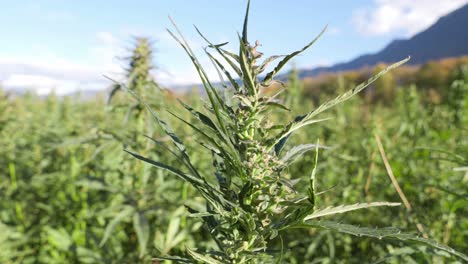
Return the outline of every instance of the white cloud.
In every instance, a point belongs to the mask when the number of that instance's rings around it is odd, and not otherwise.
[[[39,94],[46,94],[54,90],[59,94],[65,94],[82,89],[87,90],[105,89],[110,85],[110,81],[105,78],[104,75],[111,77],[118,80],[122,72],[120,65],[115,58],[119,53],[119,44],[117,39],[111,33],[105,32],[96,33],[97,44],[88,50],[87,55],[80,64],[70,59],[58,56],[53,51],[45,49],[38,55],[32,57],[4,56],[0,57],[0,82],[6,89],[34,90]]]
[[[370,8],[360,8],[354,11],[352,20],[360,33],[368,35],[378,35],[387,34],[393,32],[402,32],[409,37],[428,27],[432,24],[436,22],[438,18],[468,3],[468,0],[374,0],[374,6]]]
[[[47,94],[53,90],[58,94],[65,94],[80,90],[105,90],[112,82],[104,77],[106,76],[118,81],[122,81],[124,61],[119,58],[128,53],[129,42],[117,36],[129,34],[115,34],[111,32],[103,31],[96,33],[94,37],[94,44],[84,49],[83,56],[78,60],[62,56],[47,46],[42,46],[37,48],[34,56],[0,54],[0,82],[6,89],[33,90],[40,94]],[[157,65],[162,69],[155,69],[153,73],[156,81],[166,87],[196,84],[201,83],[200,78],[190,60],[179,46],[176,41],[171,38],[167,32],[162,32],[156,41],[157,46],[165,50],[177,49],[183,61],[166,66]],[[206,66],[205,70],[212,82],[218,82],[219,78],[217,73],[208,57],[204,54],[202,42],[190,41],[191,45],[199,58],[202,65]],[[221,57],[215,53],[212,54],[222,62]]]
[[[93,87],[100,86],[102,87],[105,84],[101,81],[96,81],[92,82],[80,83],[75,80],[60,79],[56,78],[48,77],[43,75],[25,74],[12,74],[4,81],[4,85],[7,87],[19,89],[34,89],[38,95],[42,95],[47,94],[53,91],[60,95],[67,94],[75,91],[79,89],[81,84],[86,87],[86,90],[93,90]]]

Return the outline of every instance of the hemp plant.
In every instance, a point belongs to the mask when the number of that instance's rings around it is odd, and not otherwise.
[[[287,230],[299,228],[323,228],[354,235],[417,241],[463,257],[465,256],[433,241],[402,233],[396,228],[373,229],[355,226],[332,221],[321,220],[321,218],[364,208],[383,206],[398,206],[399,203],[383,202],[361,203],[351,205],[325,206],[317,204],[316,172],[319,144],[306,144],[293,147],[284,154],[284,149],[292,133],[301,128],[327,120],[316,116],[337,104],[347,100],[368,86],[386,72],[404,63],[406,59],[390,66],[360,85],[285,124],[274,124],[269,118],[273,111],[289,110],[278,98],[279,92],[271,95],[266,92],[268,87],[275,82],[274,78],[292,58],[308,49],[324,33],[325,29],[312,41],[301,49],[285,56],[272,56],[260,61],[263,54],[257,50],[260,45],[258,41],[253,44],[249,42],[247,31],[250,0],[244,20],[242,35],[238,35],[239,49],[237,54],[224,49],[227,43],[213,44],[196,28],[201,37],[207,42],[206,55],[210,58],[223,80],[223,88],[218,88],[210,81],[204,68],[175,24],[176,32],[168,31],[189,56],[199,75],[208,99],[203,112],[180,101],[181,105],[200,121],[196,124],[186,121],[176,113],[170,113],[200,135],[201,145],[212,154],[214,175],[208,175],[194,166],[183,142],[148,104],[148,109],[172,141],[173,148],[156,141],[157,145],[171,152],[186,169],[170,166],[127,150],[134,157],[167,171],[190,183],[206,201],[206,208],[203,212],[187,206],[190,216],[200,218],[216,246],[209,249],[187,249],[187,256],[160,256],[158,260],[172,260],[185,263],[252,263],[281,261],[283,246],[281,234]],[[308,151],[315,151],[315,160],[310,177],[293,179],[286,173],[286,168]],[[299,193],[294,185],[303,180],[307,181],[308,189],[306,194]],[[266,73],[267,65],[279,59],[272,71]],[[136,97],[142,99],[134,91],[128,90]]]
[[[108,99],[108,103],[110,104],[118,92],[127,89],[129,89],[143,96],[146,100],[151,99],[152,103],[152,107],[159,108],[160,106],[159,102],[162,95],[158,93],[159,86],[151,75],[151,72],[154,68],[152,59],[153,53],[153,49],[151,45],[151,41],[145,37],[135,37],[133,46],[128,57],[123,58],[127,65],[124,69],[125,71],[125,78],[126,80],[124,84],[116,82],[112,85]],[[139,119],[145,106],[138,102],[129,107],[126,118],[127,122],[134,111],[136,116]],[[118,105],[117,108],[122,107],[128,107],[128,104]],[[147,98],[150,94],[153,98]]]

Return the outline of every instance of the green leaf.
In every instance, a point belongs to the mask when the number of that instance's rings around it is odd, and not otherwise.
[[[111,88],[111,91],[108,98],[107,103],[108,104],[110,104],[113,98],[118,91],[122,88],[120,84],[116,83],[117,84],[113,84]]]
[[[257,69],[256,72],[257,74],[261,74],[266,68],[268,65],[274,61],[279,58],[285,57],[285,55],[274,55],[265,59],[262,63]]]
[[[174,113],[169,111],[169,113],[193,129],[200,134],[217,148],[219,152],[222,156],[224,160],[232,164],[234,168],[240,168],[241,162],[238,155],[233,154],[231,153],[236,153],[236,149],[233,145],[225,135],[220,133],[216,135],[225,143],[223,146],[217,142],[213,136],[209,135],[203,130],[183,119]],[[228,149],[222,147],[226,145]],[[204,146],[207,147],[206,143]]]
[[[221,110],[218,108],[224,106],[223,102],[217,93],[215,89],[209,80],[208,76],[198,60],[180,31],[174,21],[171,19],[172,23],[179,35],[181,39],[180,39],[173,33],[169,29],[168,31],[171,35],[181,46],[186,52],[189,56],[199,75],[214,111],[219,124],[223,132],[227,134],[227,129],[225,125],[221,114]]]
[[[208,212],[199,212],[197,213],[193,213],[187,216],[195,218],[201,218],[209,216],[214,216],[219,215],[214,213]]]
[[[250,70],[248,57],[246,47],[247,43],[244,43],[240,36],[239,37],[240,47],[239,54],[240,60],[240,64],[243,76],[242,75],[243,81],[243,83],[249,93],[250,96],[256,96],[256,87],[254,77],[253,78],[252,73]]]
[[[242,38],[244,44],[247,44],[248,42],[248,23],[248,19],[250,7],[250,0],[248,0],[246,12],[244,19],[243,27]]]
[[[186,248],[190,256],[192,256],[195,260],[200,261],[204,263],[211,264],[222,264],[221,262],[211,257],[204,255],[201,254],[191,250],[188,248]]]
[[[361,91],[374,82],[383,75],[389,71],[407,62],[410,58],[409,57],[405,59],[391,65],[386,68],[366,81],[354,88],[321,105],[314,110],[304,115],[297,117],[292,121],[277,135],[270,148],[274,146],[276,150],[275,145],[289,136],[293,131],[298,129],[306,125],[311,124],[311,118],[327,110],[336,105],[349,99]]]
[[[315,43],[327,29],[327,26],[325,26],[318,36],[305,46],[303,48],[288,55],[282,60],[276,66],[273,71],[269,72],[263,80],[262,83],[264,84],[268,84],[274,77],[287,63],[287,62],[307,49]]]
[[[320,221],[312,220],[300,225],[294,227],[294,228],[317,227],[323,228],[343,233],[345,233],[361,237],[362,236],[372,237],[380,239],[396,239],[404,241],[410,241],[427,245],[437,249],[439,249],[459,258],[465,261],[468,261],[468,256],[436,241],[431,239],[427,239],[416,235],[407,233],[403,233],[398,229],[393,227],[381,228],[374,228],[360,227],[352,225],[339,223],[330,221]]]
[[[175,261],[175,263],[184,263],[195,264],[192,259],[183,258],[176,256],[170,256],[166,257],[157,257],[152,259],[155,260],[166,260]]]
[[[282,131],[282,132],[277,135],[273,140],[276,154],[277,153],[281,153],[276,151],[277,148],[281,150],[284,146],[290,135],[295,131],[305,126],[329,120],[331,118],[327,118],[310,120],[303,122],[304,116],[298,116],[300,117],[296,117],[295,121],[292,122],[287,125]],[[281,148],[277,147],[277,146],[278,144],[282,147]]]
[[[315,144],[315,153],[314,166],[309,179],[308,198],[309,202],[311,203],[312,209],[315,208],[316,202],[316,188],[315,190],[316,175],[318,162],[319,148],[319,140],[317,140],[317,144]]]
[[[378,79],[383,75],[389,71],[400,66],[401,65],[407,62],[410,58],[409,57],[405,59],[391,65],[377,74],[373,76],[365,82],[364,82],[352,89],[340,95],[334,99],[327,102],[321,105],[317,108],[311,112],[306,115],[303,119],[304,122],[324,111],[336,105],[349,99],[367,87]]]
[[[132,207],[127,206],[112,219],[106,227],[104,235],[99,245],[101,248],[110,237],[112,233],[115,229],[118,224],[126,218],[131,216],[134,212],[134,208]]]
[[[187,181],[193,184],[195,187],[200,185],[204,183],[204,181],[191,175],[187,174],[186,174],[178,169],[168,165],[162,163],[157,161],[155,161],[132,152],[128,150],[123,150],[138,159],[146,162],[156,167],[170,172],[176,175],[182,179]]]
[[[328,207],[324,209],[315,211],[314,213],[307,215],[304,219],[304,221],[320,217],[338,214],[356,210],[373,207],[386,206],[399,206],[402,204],[401,203],[379,202],[372,202],[370,203],[358,203],[351,205],[342,205],[334,207]]]
[[[210,128],[214,131],[218,133],[222,133],[222,132],[218,130],[218,129],[214,123],[209,117],[202,113],[195,110],[191,107],[180,100],[178,98],[179,103],[186,109],[194,116],[204,124]]]
[[[69,249],[72,244],[72,240],[70,236],[65,229],[62,228],[58,229],[59,230],[48,227],[46,228],[48,237],[47,238],[50,244],[54,245],[54,246],[63,251],[65,251],[69,250]]]
[[[212,44],[201,32],[197,27],[195,27],[200,36],[208,43],[210,48],[214,48],[224,59],[238,75],[240,78],[242,75],[242,73],[240,69],[229,57],[233,58],[234,60],[238,62],[240,61],[238,56],[237,55],[222,49],[217,45]],[[237,89],[239,88],[237,84]]]
[[[139,245],[139,252],[140,252],[139,256],[141,257],[145,254],[150,231],[149,225],[148,221],[143,212],[136,212],[133,216],[133,226],[136,232],[137,237]]]
[[[278,102],[273,101],[269,101],[263,104],[267,105],[265,106],[270,106],[279,108],[283,110],[290,111],[290,109],[284,105]]]
[[[208,52],[206,52],[206,53],[215,64],[215,67],[219,68],[224,74],[228,79],[231,84],[236,91],[240,90],[239,89],[239,85],[237,82],[226,69],[223,64],[212,55]]]
[[[285,166],[289,166],[287,165],[291,164],[304,154],[311,150],[315,150],[316,148],[320,148],[325,149],[329,147],[315,144],[303,144],[294,147],[285,154],[281,159],[281,161],[284,165]]]
[[[116,192],[117,190],[113,187],[108,185],[101,179],[84,179],[76,182],[75,181],[76,186],[84,187],[88,189],[95,190],[100,190],[112,192]]]
[[[166,243],[168,243],[172,241],[175,237],[178,232],[180,224],[180,217],[178,216],[174,216],[174,213],[173,215],[169,223],[169,224],[166,235]]]

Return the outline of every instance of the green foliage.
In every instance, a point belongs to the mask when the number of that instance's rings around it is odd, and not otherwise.
[[[453,82],[450,86],[447,100],[451,109],[453,113],[453,123],[457,126],[461,126],[464,122],[463,118],[466,118],[468,106],[467,102],[468,100],[468,66],[464,65],[458,69],[455,73],[455,77]]]
[[[422,76],[419,70],[410,78],[419,84],[397,86],[395,99],[382,98],[389,104],[375,104],[352,95],[364,88],[350,89],[361,77],[330,78],[330,92],[313,99],[318,107],[309,113],[312,99],[307,97],[307,83],[292,77],[285,87],[277,85],[273,77],[292,57],[273,56],[263,62],[256,45],[250,45],[245,32],[240,38],[239,54],[228,52],[223,45],[208,44],[207,53],[225,76],[225,88],[214,87],[180,35],[174,34],[191,56],[205,84],[207,103],[202,104],[198,92],[182,96],[180,106],[175,108],[173,96],[156,88],[144,69],[136,79],[129,74],[119,87],[131,91],[139,100],[119,95],[108,105],[102,97],[87,101],[52,95],[43,99],[31,93],[20,96],[10,96],[0,89],[0,263],[152,263],[156,256],[162,260],[184,263],[217,263],[251,261],[258,263],[461,263],[467,258],[461,252],[468,252],[468,212],[466,188],[468,181],[468,159],[466,68],[441,74],[440,82],[430,83],[430,74]],[[394,174],[412,207],[411,213],[399,207],[367,208],[395,204],[375,201],[399,201],[398,194],[392,188],[374,140],[375,132],[380,136]],[[444,91],[438,104],[428,104],[428,88]],[[283,60],[269,75],[261,74],[274,59]],[[129,62],[129,69],[139,64],[150,71],[151,64]],[[424,234],[416,234],[416,224],[423,226]],[[338,91],[336,99],[329,100],[332,91]],[[448,67],[433,64],[433,71]],[[153,119],[163,126],[155,129]],[[144,164],[131,155],[149,162]],[[392,73],[398,78],[399,68]],[[132,154],[122,151],[123,145]],[[417,82],[424,77],[427,83]],[[347,99],[347,104],[336,104]],[[319,116],[326,110],[327,116]]]

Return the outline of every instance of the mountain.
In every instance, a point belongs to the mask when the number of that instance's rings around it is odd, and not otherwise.
[[[321,67],[308,70],[302,70],[298,72],[301,78],[314,76],[324,72],[335,72],[353,70],[382,63],[392,63],[411,56],[410,64],[421,64],[431,60],[436,60],[449,57],[455,57],[468,55],[468,4],[440,18],[434,25],[408,39],[402,40],[396,40],[392,42],[382,50],[374,54],[368,54],[360,56],[348,62],[338,64],[328,67]]]

